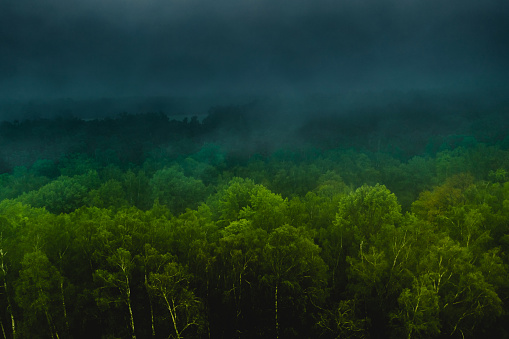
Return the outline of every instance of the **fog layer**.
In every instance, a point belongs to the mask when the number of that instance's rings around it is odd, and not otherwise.
[[[398,90],[421,89],[456,90],[505,87],[509,76],[509,2],[500,0],[468,1],[413,0],[409,1],[387,0],[334,1],[328,0],[298,0],[289,2],[280,0],[239,1],[171,0],[126,1],[114,0],[64,1],[50,0],[33,1],[21,0],[0,3],[0,97],[4,99],[65,98],[128,96],[251,94],[271,94],[298,95],[302,93],[332,93],[355,90]]]

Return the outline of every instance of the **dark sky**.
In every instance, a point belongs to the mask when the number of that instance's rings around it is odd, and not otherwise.
[[[144,95],[186,95],[216,93],[275,93],[328,92],[356,90],[469,89],[507,85],[509,77],[509,0],[504,0],[0,0],[0,99],[121,96]]]

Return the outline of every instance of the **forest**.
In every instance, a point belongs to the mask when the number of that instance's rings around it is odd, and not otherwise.
[[[161,112],[129,114],[86,120],[69,116],[0,122],[0,321],[2,338],[460,338],[509,338],[509,100],[479,106],[465,98],[436,97],[423,99],[417,96],[401,102],[340,113],[320,109],[298,117],[273,113],[260,102],[212,107],[204,119],[193,117],[177,120]]]

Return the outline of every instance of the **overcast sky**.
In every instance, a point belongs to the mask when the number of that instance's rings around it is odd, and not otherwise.
[[[330,92],[352,90],[470,89],[478,87],[507,85],[509,77],[509,0],[504,0],[0,0],[0,98],[69,97],[84,97],[226,93],[271,93]]]

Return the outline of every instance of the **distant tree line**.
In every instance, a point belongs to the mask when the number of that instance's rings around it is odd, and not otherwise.
[[[477,143],[496,145],[503,149],[509,148],[509,139],[506,132],[509,128],[509,104],[502,103],[485,111],[469,109],[462,111],[434,110],[419,102],[414,105],[389,105],[371,110],[367,109],[336,111],[322,111],[318,108],[296,115],[274,111],[255,101],[245,105],[211,107],[208,116],[200,121],[196,116],[177,121],[162,113],[132,114],[120,114],[115,117],[91,120],[61,117],[53,119],[42,119],[0,122],[0,172],[10,172],[17,166],[29,166],[39,159],[49,159],[57,162],[62,156],[75,153],[86,154],[104,165],[114,163],[125,168],[131,164],[139,165],[156,152],[175,159],[181,156],[195,153],[205,144],[213,143],[221,146],[224,151],[237,158],[259,155],[268,155],[279,149],[298,151],[309,148],[323,150],[352,148],[364,151],[389,153],[400,160],[406,161],[416,155],[432,156],[439,151],[473,146]],[[447,102],[438,101],[448,108]]]

